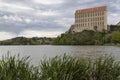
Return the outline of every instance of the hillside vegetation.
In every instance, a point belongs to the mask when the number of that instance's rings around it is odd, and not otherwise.
[[[120,42],[120,26],[111,25],[110,27],[110,31],[109,32],[105,31],[101,32],[97,32],[90,30],[85,30],[81,32],[75,33],[73,33],[69,32],[69,31],[63,34],[60,35],[62,36],[59,36],[53,40],[52,44],[57,45],[97,45],[112,44],[119,44]]]

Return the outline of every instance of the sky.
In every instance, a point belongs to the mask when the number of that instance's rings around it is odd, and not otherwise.
[[[92,7],[103,6],[107,6],[108,14],[108,24],[117,24],[120,20],[120,0],[0,0],[0,40],[4,40],[16,37],[20,37],[22,36],[30,38],[31,37],[55,37],[68,30],[73,23],[74,25],[74,14],[76,10],[81,9]]]

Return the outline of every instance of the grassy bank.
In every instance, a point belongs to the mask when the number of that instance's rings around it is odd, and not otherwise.
[[[4,55],[0,61],[0,80],[119,80],[120,74],[120,64],[119,62],[114,60],[114,58],[110,56],[106,56],[100,57],[93,61],[93,60],[81,58],[74,58],[70,56],[65,55],[63,56],[57,56],[53,58],[47,59],[47,60],[45,59],[41,61],[39,66],[36,66],[30,65],[29,57],[20,58],[19,56],[14,56],[6,55],[5,57]]]

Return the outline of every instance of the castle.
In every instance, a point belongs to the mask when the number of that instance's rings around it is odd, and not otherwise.
[[[101,7],[87,8],[89,9],[76,10],[75,15],[75,23],[71,26],[70,30],[72,31],[70,32],[80,32],[84,30],[89,30],[100,31],[107,30],[107,7],[105,6],[99,6]]]

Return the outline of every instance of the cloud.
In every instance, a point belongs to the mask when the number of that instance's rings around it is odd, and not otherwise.
[[[60,4],[64,2],[64,0],[33,0],[33,2],[46,5],[56,4]]]
[[[58,31],[45,31],[31,30],[26,30],[22,32],[20,32],[18,36],[22,36],[31,38],[31,37],[35,36],[33,37],[55,37],[61,34],[62,33],[64,32]]]
[[[20,38],[21,36],[29,38],[34,37],[56,37],[62,33],[64,32],[60,31],[46,31],[32,30],[25,30],[17,34],[15,33],[3,31],[0,31],[0,37],[1,35],[0,40],[0,41],[9,39],[14,38],[19,36]]]
[[[13,3],[15,4],[9,3],[5,3],[7,2],[0,1],[0,11],[5,11],[14,13],[19,12],[25,12],[31,10],[35,10],[33,8],[23,5],[17,4]]]
[[[4,20],[2,21],[7,22],[5,21],[9,22],[7,21],[11,22],[15,22],[28,23],[28,24],[32,22],[32,19],[23,17],[24,16],[21,17],[17,15],[2,15],[4,16],[0,16],[0,20]]]
[[[59,15],[59,13],[55,11],[51,10],[44,11],[38,10],[40,11],[36,11],[35,15],[40,16],[55,16]]]
[[[24,20],[26,23],[31,23],[33,21],[31,19],[27,18]]]
[[[85,4],[90,2],[94,2],[96,0],[85,0],[83,1],[79,0],[78,3],[81,4]]]
[[[107,22],[110,24],[114,24],[115,25],[120,21],[120,17],[117,16],[120,16],[120,14],[114,13],[108,13],[109,17],[108,18],[109,21]]]
[[[69,26],[72,25],[74,22],[74,18],[63,18],[59,20],[57,20],[53,21],[59,25],[67,27],[71,27]]]
[[[111,6],[115,8],[114,9],[120,10],[120,0],[116,0],[113,2],[112,0],[110,3]]]
[[[17,21],[22,22],[24,20],[16,15],[15,16],[11,15],[7,16],[9,15],[3,15],[5,16],[1,16],[0,19],[12,21]]]
[[[0,40],[4,40],[9,39],[16,37],[16,34],[14,33],[2,31],[0,31]]]

